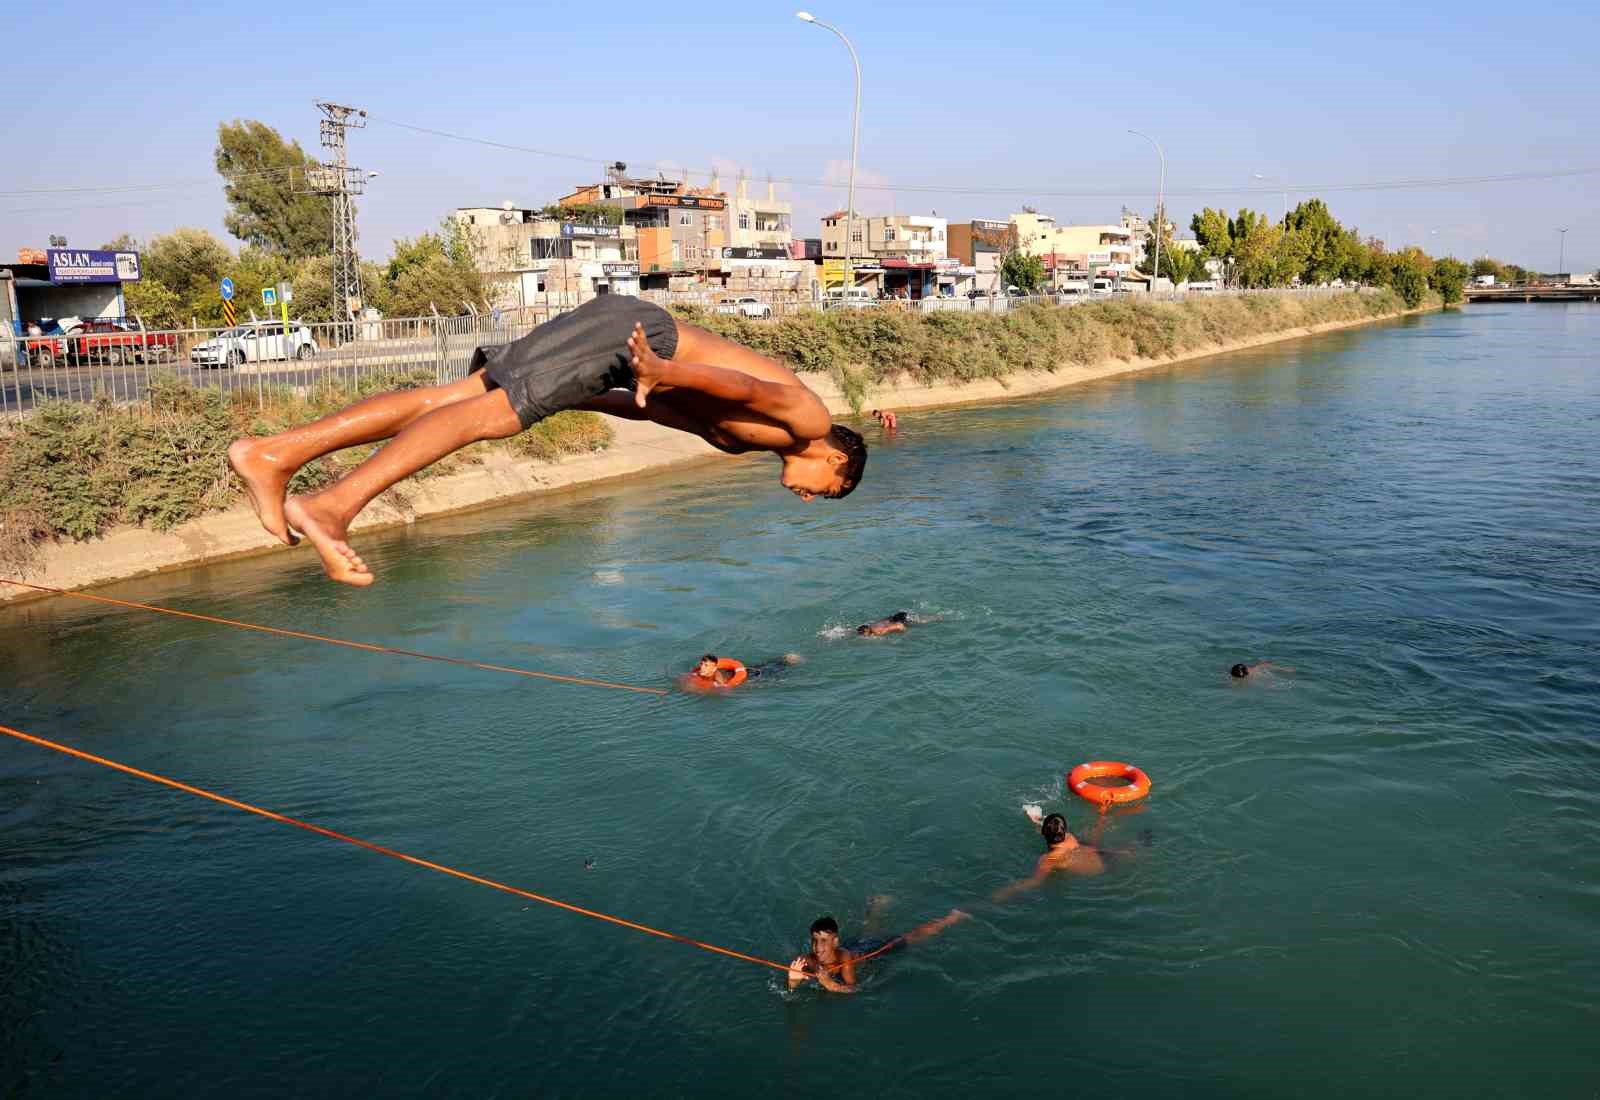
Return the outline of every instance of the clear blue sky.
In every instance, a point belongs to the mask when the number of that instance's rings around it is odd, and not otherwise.
[[[0,22],[5,41],[40,44],[25,74],[15,72],[3,127],[11,154],[0,192],[202,180],[181,190],[0,196],[0,257],[59,233],[90,247],[125,230],[142,239],[187,224],[221,231],[222,195],[210,161],[219,120],[256,117],[316,151],[318,97],[359,105],[379,118],[596,158],[587,164],[448,141],[376,121],[352,139],[352,163],[382,172],[359,207],[363,254],[380,258],[460,205],[541,204],[598,175],[600,159],[625,159],[633,169],[729,166],[809,180],[844,177],[852,83],[848,55],[834,36],[793,19],[796,3],[562,5],[488,0],[468,5],[400,0],[381,6],[286,0],[275,7],[138,1],[74,13],[72,36],[51,4],[6,4]],[[1169,188],[1240,187],[1238,195],[1169,198],[1176,221],[1206,204],[1279,211],[1279,194],[1246,194],[1255,173],[1311,184],[1600,168],[1600,7],[1592,3],[1290,4],[909,3],[803,0],[853,37],[864,67],[861,181],[907,185],[1019,187],[1035,191],[1014,196],[860,190],[859,209],[1003,218],[1022,201],[1069,221],[1115,221],[1122,203],[1151,210],[1158,166],[1153,149],[1126,129],[1146,129],[1166,145]],[[1557,226],[1567,226],[1567,268],[1600,267],[1600,174],[1572,178],[1434,189],[1323,193],[1337,217],[1387,241],[1469,258],[1484,253],[1549,271],[1557,264]],[[843,188],[791,187],[798,235],[818,235],[817,215],[843,204]],[[1054,198],[1038,191],[1125,188],[1112,196]]]

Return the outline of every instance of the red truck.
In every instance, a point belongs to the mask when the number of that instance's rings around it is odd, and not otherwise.
[[[125,322],[93,319],[89,320],[66,319],[61,323],[66,339],[65,355],[68,362],[77,364],[98,363],[118,367],[126,363],[171,361],[177,358],[177,337],[171,333],[151,333]]]

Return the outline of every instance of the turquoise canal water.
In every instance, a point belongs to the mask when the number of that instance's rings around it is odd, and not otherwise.
[[[823,912],[862,936],[870,898],[891,897],[875,931],[896,932],[959,905],[972,920],[866,968],[859,996],[784,991],[780,975],[419,869],[6,739],[0,756],[0,1095],[39,1097],[985,1095],[1593,1097],[1600,1083],[1600,308],[1504,305],[1418,318],[1254,351],[1000,407],[908,415],[849,502],[797,505],[766,460],[708,466],[360,540],[381,584],[360,593],[324,583],[309,554],[285,555],[118,586],[111,595],[493,662],[661,686],[705,650],[759,661],[792,650],[806,659],[784,677],[722,697],[645,697],[445,667],[58,600],[0,613],[5,723],[421,856],[753,954],[787,961]],[[1051,883],[1002,907],[984,899],[1030,869],[1041,845],[1021,807],[1039,801],[1087,834],[1095,814],[1063,792],[1063,772],[1095,757],[1136,761],[1156,783],[1142,813],[1108,820],[1105,844],[1129,851],[1100,879]],[[904,607],[926,620],[902,636],[862,641],[846,628]],[[1261,658],[1296,670],[1239,685],[1227,666]]]

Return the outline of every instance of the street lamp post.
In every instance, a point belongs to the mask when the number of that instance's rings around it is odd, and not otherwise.
[[[1154,262],[1151,285],[1152,291],[1159,276],[1159,265],[1161,236],[1164,229],[1164,194],[1165,156],[1161,146],[1154,138],[1142,132],[1130,128],[1129,133],[1146,139],[1155,147],[1160,158],[1160,181],[1158,187],[1158,199],[1156,211],[1155,242]]]
[[[847,197],[844,278],[841,296],[842,302],[848,304],[850,297],[849,292],[853,287],[852,245],[853,241],[854,195],[859,139],[859,122],[861,87],[861,70],[857,54],[848,38],[836,27],[818,19],[808,11],[798,11],[795,16],[800,20],[833,32],[846,46],[850,54],[855,70],[855,96],[852,127],[851,159]]]
[[[1556,274],[1564,274],[1564,247],[1565,235],[1569,230],[1566,228],[1558,228],[1557,232],[1560,236],[1560,250]]]

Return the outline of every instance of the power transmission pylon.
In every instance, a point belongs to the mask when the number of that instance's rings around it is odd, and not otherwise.
[[[366,174],[347,165],[346,129],[366,127],[366,110],[320,100],[315,104],[324,115],[320,125],[320,145],[331,152],[331,158],[307,172],[308,189],[314,193],[328,195],[334,199],[333,236],[333,293],[347,320],[353,320],[363,305],[356,229],[354,197],[364,192]]]

